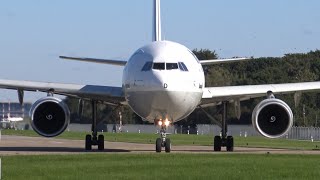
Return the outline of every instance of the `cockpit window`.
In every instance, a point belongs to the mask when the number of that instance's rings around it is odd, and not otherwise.
[[[176,63],[166,63],[166,68],[167,70],[171,70],[178,69],[178,64]]]
[[[183,62],[179,62],[178,65],[179,65],[179,69],[182,71],[188,71],[188,69],[184,63]]]
[[[180,69],[182,71],[188,71],[188,68],[186,66],[183,62],[175,63],[158,63],[146,62],[142,69],[142,71],[147,71],[151,70],[151,68],[155,70],[171,70]]]
[[[158,70],[165,70],[165,63],[154,63],[153,65],[153,69]]]
[[[150,71],[152,67],[153,63],[150,61],[148,62],[146,62],[141,71]]]

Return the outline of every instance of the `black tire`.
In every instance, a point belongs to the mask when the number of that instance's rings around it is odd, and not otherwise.
[[[222,141],[221,137],[219,136],[215,136],[214,139],[214,151],[221,151]]]
[[[104,149],[104,136],[103,135],[99,135],[98,138],[98,150],[99,150],[103,151]]]
[[[171,140],[168,138],[167,137],[165,144],[165,151],[166,153],[170,153],[171,151]]]
[[[162,146],[162,142],[161,138],[157,138],[156,141],[156,152],[159,153],[161,152]]]
[[[92,150],[92,136],[90,135],[86,135],[85,144],[85,150]]]
[[[227,139],[226,146],[226,150],[230,152],[232,152],[234,149],[234,141],[232,136],[228,136]]]

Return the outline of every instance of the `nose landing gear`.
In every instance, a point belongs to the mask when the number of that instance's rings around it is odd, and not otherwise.
[[[166,129],[168,125],[169,127],[170,122],[167,120],[161,121],[163,120],[159,120],[158,123],[159,126],[161,127],[160,132],[160,138],[157,138],[156,141],[156,152],[159,153],[161,152],[163,147],[165,148],[165,152],[168,153],[172,152],[171,151],[171,142],[170,138],[167,138],[168,133],[166,133]]]

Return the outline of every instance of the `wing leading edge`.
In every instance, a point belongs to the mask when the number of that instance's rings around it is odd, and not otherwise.
[[[234,100],[240,101],[247,100],[253,98],[266,96],[267,92],[271,91],[275,94],[286,94],[299,92],[316,91],[320,91],[320,82],[304,82],[302,83],[295,83],[277,84],[255,85],[235,86],[213,87],[209,87],[204,89],[202,104],[215,103],[225,101],[236,101]]]
[[[61,95],[76,97],[86,99],[90,99],[99,100],[114,104],[125,103],[125,98],[121,87],[104,86],[90,85],[67,84],[61,83],[40,82],[30,81],[7,80],[0,79],[0,88],[5,89],[12,89],[22,91],[31,91],[50,92]]]
[[[246,61],[251,59],[253,58],[229,58],[227,59],[218,59],[204,60],[200,60],[200,63],[203,65],[212,65],[217,64],[230,63],[242,61]]]
[[[95,63],[106,64],[121,66],[125,66],[127,62],[128,61],[119,60],[103,59],[90,58],[78,57],[59,56],[59,58],[69,60],[73,60],[87,62]]]

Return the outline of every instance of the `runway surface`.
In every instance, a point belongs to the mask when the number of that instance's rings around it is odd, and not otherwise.
[[[51,138],[35,137],[16,136],[12,136],[2,135],[0,143],[0,156],[7,155],[27,155],[50,154],[74,154],[97,153],[155,153],[155,145],[151,144],[126,143],[122,142],[105,142],[105,151],[100,151],[96,150],[97,147],[93,147],[93,151],[84,151],[84,140],[71,140]],[[320,154],[320,151],[314,151],[310,150],[306,151],[302,150],[275,149],[265,148],[251,148],[235,147],[234,152],[213,152],[213,146],[176,146],[173,144],[171,153],[206,153],[219,154],[230,153],[253,154],[268,154],[266,153],[275,154]]]

